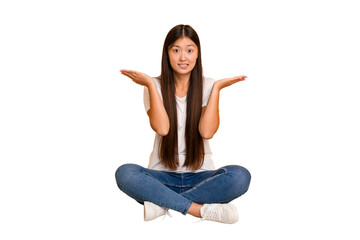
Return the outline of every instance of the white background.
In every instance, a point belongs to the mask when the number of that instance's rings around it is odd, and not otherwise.
[[[355,1],[187,1],[2,1],[0,5],[0,75],[1,79],[0,92],[0,192],[0,239],[134,239],[182,239],[187,238],[220,239],[226,236],[247,239],[359,239],[359,168],[357,164],[360,160],[359,71],[360,61],[359,12]],[[143,105],[143,88],[118,73],[121,68],[141,71],[153,76],[159,76],[162,46],[167,32],[176,24],[190,24],[197,32],[201,39],[204,75],[217,79],[245,74],[249,79],[222,90],[220,100],[221,125],[217,133],[210,142],[216,167],[228,164],[239,164],[249,169],[253,176],[249,192],[233,202],[239,210],[240,220],[234,226],[211,222],[193,223],[198,219],[171,211],[173,217],[144,223],[142,206],[121,192],[116,186],[114,174],[118,166],[129,162],[147,166],[154,139]]]

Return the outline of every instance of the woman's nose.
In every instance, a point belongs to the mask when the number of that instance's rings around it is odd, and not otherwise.
[[[185,60],[186,59],[185,54],[185,52],[182,52],[180,55],[180,60]]]

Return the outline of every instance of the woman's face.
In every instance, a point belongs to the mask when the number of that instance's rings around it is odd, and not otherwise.
[[[195,67],[196,61],[198,57],[198,48],[196,45],[190,38],[186,37],[182,37],[175,41],[174,43],[168,51],[170,62],[170,64],[175,74],[182,75],[190,75],[194,67]]]

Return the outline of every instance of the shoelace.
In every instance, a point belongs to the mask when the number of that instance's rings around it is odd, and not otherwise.
[[[165,208],[163,208],[164,214],[163,220],[164,218],[165,220],[166,216],[172,217],[173,216],[169,213],[169,209]]]
[[[215,211],[211,210],[210,211],[206,211],[204,217],[201,219],[208,220],[220,220],[220,215],[219,211]]]

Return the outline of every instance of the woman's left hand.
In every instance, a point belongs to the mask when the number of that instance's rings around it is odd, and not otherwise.
[[[232,85],[240,81],[244,81],[247,77],[248,76],[242,75],[240,76],[233,77],[231,78],[227,78],[215,81],[214,86],[214,88],[218,88],[216,89],[220,90],[224,88]]]

